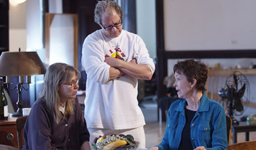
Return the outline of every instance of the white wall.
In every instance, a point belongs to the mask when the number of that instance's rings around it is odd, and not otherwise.
[[[43,62],[42,56],[44,59],[43,46],[43,34],[42,9],[41,0],[26,0],[25,2],[14,6],[10,4],[9,15],[9,41],[10,51],[18,51],[19,46],[20,47],[22,52],[23,51],[36,51],[41,55],[39,55]]]
[[[9,50],[12,51],[18,51],[19,48],[21,48],[21,51],[26,51],[27,46],[26,45],[26,3],[21,3],[21,4],[14,6],[13,7],[10,3],[9,12]]]
[[[9,41],[10,51],[18,51],[19,46],[20,47],[22,51],[37,51],[39,55],[43,62],[44,62],[45,53],[43,41],[43,26],[42,1],[40,0],[26,0],[25,2],[14,6],[10,4],[9,15]],[[62,13],[62,0],[53,0],[49,1],[49,12],[52,13]]]
[[[49,13],[63,13],[62,6],[62,0],[50,0],[49,3]]]
[[[148,48],[151,59],[156,57],[156,35],[155,10],[155,0],[137,0],[136,3],[136,10],[137,16],[136,20],[137,24],[137,34],[142,38],[145,43],[147,48]]]
[[[164,0],[164,21],[165,43],[165,49],[170,51],[175,50],[202,50],[209,49],[213,50],[232,49],[256,49],[256,0],[248,0],[244,1],[238,0],[191,0]]]
[[[27,6],[26,13],[26,22],[27,36],[26,34],[27,42],[27,50],[30,51],[39,51],[43,49],[44,48],[43,39],[43,11],[42,4],[41,0],[28,0],[25,2]]]
[[[54,16],[48,28],[49,28],[49,37],[46,37],[47,41],[49,45],[49,48],[45,48],[48,53],[48,57],[47,55],[48,61],[45,62],[49,64],[47,65],[50,65],[57,62],[61,62],[66,63],[72,66],[75,66],[75,55],[77,50],[75,48],[77,43],[75,35],[78,35],[76,28],[77,26],[77,20],[76,22],[77,15],[54,14]]]

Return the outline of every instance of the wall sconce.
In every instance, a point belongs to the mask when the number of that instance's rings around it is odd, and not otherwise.
[[[36,52],[20,52],[20,48],[18,52],[2,52],[0,59],[0,76],[6,76],[6,81],[7,85],[11,83],[11,76],[19,76],[19,81],[16,86],[12,89],[9,90],[12,90],[17,89],[18,97],[17,103],[16,103],[18,107],[17,111],[11,116],[16,117],[22,116],[22,112],[21,91],[23,90],[27,90],[29,89],[29,85],[31,82],[31,75],[36,75],[43,74],[47,71],[46,70],[41,60]],[[26,89],[23,84],[28,84]],[[25,79],[26,76],[26,81]]]
[[[9,0],[9,3],[13,6],[15,6],[22,3],[26,1],[27,0]]]

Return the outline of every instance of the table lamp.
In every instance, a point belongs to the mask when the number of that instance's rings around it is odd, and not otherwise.
[[[17,89],[18,97],[17,103],[18,108],[16,112],[12,114],[12,117],[19,117],[24,115],[22,115],[22,111],[21,94],[22,90],[27,90],[29,89],[29,85],[31,82],[31,75],[36,75],[43,74],[47,71],[46,70],[41,60],[36,52],[21,52],[19,48],[19,52],[2,52],[1,56],[0,57],[0,76],[6,76],[6,81],[7,85],[11,83],[10,82],[11,76],[19,76],[19,80],[16,86],[12,89],[9,90],[12,90]],[[24,85],[24,83],[28,85],[26,89],[23,85]],[[24,79],[26,76],[26,82]]]

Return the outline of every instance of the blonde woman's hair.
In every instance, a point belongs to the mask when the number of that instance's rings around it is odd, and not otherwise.
[[[58,92],[59,86],[59,85],[63,83],[68,82],[74,73],[75,73],[78,79],[80,77],[80,73],[78,70],[71,66],[64,63],[56,63],[51,65],[50,65],[47,70],[45,76],[44,85],[42,90],[39,96],[39,99],[43,99],[46,103],[47,110],[48,110],[50,115],[52,115],[53,119],[54,122],[58,123],[68,115],[70,115],[74,114],[74,101],[75,100],[71,99],[66,102],[65,112],[63,116],[59,110],[60,105],[61,107],[60,96]]]

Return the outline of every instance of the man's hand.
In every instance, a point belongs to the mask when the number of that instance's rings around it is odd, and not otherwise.
[[[130,63],[132,63],[137,64],[137,60],[135,58],[131,60]]]
[[[120,70],[113,67],[110,67],[109,72],[109,80],[117,79],[118,78],[124,75],[124,72],[120,71]]]
[[[118,68],[118,67],[122,60],[117,58],[107,57],[106,56],[105,61],[106,63],[112,67],[117,68]]]
[[[117,68],[118,64],[119,61],[123,61],[117,58],[107,57],[105,57],[105,62],[112,67],[110,67],[110,73],[109,77],[110,76],[109,78],[110,80],[118,78],[124,75],[124,71],[123,73],[120,69]]]

